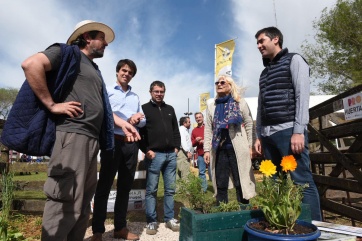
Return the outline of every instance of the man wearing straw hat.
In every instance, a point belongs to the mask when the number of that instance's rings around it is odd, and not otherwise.
[[[104,51],[108,44],[114,40],[114,32],[110,27],[102,23],[86,20],[77,24],[74,31],[70,36],[66,44],[56,44],[52,45],[44,51],[36,54],[25,60],[22,65],[28,84],[40,102],[41,107],[46,110],[50,119],[55,122],[56,133],[48,168],[48,177],[43,188],[47,198],[44,210],[42,226],[42,241],[79,241],[83,240],[88,225],[90,210],[90,203],[95,191],[97,182],[97,157],[99,149],[111,151],[114,147],[113,127],[114,123],[111,109],[102,76],[93,59],[103,57]],[[134,127],[124,121],[122,128],[127,138],[131,140],[136,140],[140,137]]]

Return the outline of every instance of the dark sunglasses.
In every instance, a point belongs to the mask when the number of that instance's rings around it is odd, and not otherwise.
[[[217,81],[216,80],[215,85],[219,85],[219,84],[223,85],[227,82],[223,81]]]

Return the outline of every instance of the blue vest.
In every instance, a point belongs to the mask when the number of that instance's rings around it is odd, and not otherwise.
[[[55,134],[56,130],[55,121],[56,117],[39,101],[30,87],[27,80],[22,86],[11,109],[8,118],[5,123],[3,131],[1,135],[1,143],[11,149],[23,153],[36,156],[41,156],[45,155],[50,156],[55,140]],[[58,103],[63,101],[68,91],[73,84],[79,72],[81,55],[78,46],[73,45],[71,46],[64,44],[58,44],[61,48],[62,58],[60,67],[58,71],[47,77],[47,81],[49,90],[55,103]],[[103,81],[103,101],[105,112],[100,138],[100,144],[101,148],[110,150],[114,147],[113,132],[113,117],[105,86]]]
[[[288,49],[282,49],[275,57],[272,61],[264,62],[266,68],[262,71],[259,82],[261,105],[261,125],[266,126],[271,125],[282,124],[282,123],[294,121],[295,115],[295,91],[293,86],[290,68],[291,60],[295,53],[288,53]]]

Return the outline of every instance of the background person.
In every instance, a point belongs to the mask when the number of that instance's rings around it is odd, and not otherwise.
[[[248,200],[256,195],[255,188],[255,181],[251,163],[253,126],[253,122],[249,108],[245,100],[241,98],[239,89],[231,77],[222,75],[218,79],[215,83],[217,95],[214,102],[208,101],[207,105],[205,121],[204,146],[204,157],[206,164],[211,162],[212,174],[213,178],[212,181],[215,193],[216,199],[218,205],[222,202],[228,203],[228,195],[229,179],[231,179],[232,183],[236,190],[236,195],[238,203],[248,203]]]
[[[290,173],[294,183],[302,185],[307,184],[310,186],[304,189],[303,194],[303,203],[310,204],[312,219],[319,221],[321,220],[320,202],[318,191],[314,182],[310,167],[307,126],[309,119],[309,96],[310,92],[309,67],[305,60],[299,54],[289,53],[287,48],[282,49],[283,41],[283,36],[279,29],[272,27],[268,27],[258,31],[255,36],[257,40],[257,46],[262,56],[265,68],[260,75],[259,84],[259,91],[257,115],[257,138],[254,145],[256,151],[260,154],[263,152],[266,159],[270,159],[277,167],[280,172],[280,163],[283,156],[292,155],[296,158],[298,164],[295,171]]]
[[[189,132],[190,127],[191,125],[190,118],[186,116],[185,117],[181,117],[179,121],[180,126],[179,128],[181,139],[181,145],[179,151],[177,155],[177,177],[175,178],[186,178],[190,173],[190,161],[192,157],[193,153],[193,151],[191,139]]]
[[[196,147],[197,159],[197,164],[199,172],[199,176],[202,180],[202,188],[205,193],[207,189],[206,170],[206,164],[204,160],[204,151],[203,147],[204,141],[204,118],[202,113],[197,111],[194,115],[197,125],[192,131],[191,137],[192,145],[192,146]]]

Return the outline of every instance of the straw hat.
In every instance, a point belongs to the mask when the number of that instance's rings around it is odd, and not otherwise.
[[[67,41],[67,44],[71,44],[72,41],[76,40],[78,36],[84,33],[91,31],[100,31],[104,33],[106,42],[109,43],[113,41],[115,37],[115,35],[112,29],[108,26],[102,23],[90,20],[86,20],[79,22],[75,27],[74,31],[70,36]]]

